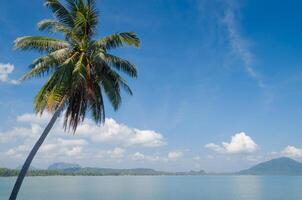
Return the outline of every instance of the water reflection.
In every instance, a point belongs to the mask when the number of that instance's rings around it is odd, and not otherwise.
[[[272,176],[191,176],[145,176],[143,177],[126,176],[122,177],[27,177],[20,192],[19,200],[61,200],[100,200],[172,200],[298,200],[302,199],[302,177]],[[0,178],[0,199],[8,199],[9,193],[14,182],[14,178]]]

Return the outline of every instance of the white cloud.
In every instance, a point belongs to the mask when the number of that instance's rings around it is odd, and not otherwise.
[[[107,159],[111,160],[118,161],[118,162],[122,160],[125,156],[126,150],[122,148],[118,147],[115,148],[110,150],[101,150],[97,152],[94,156],[97,158],[102,158],[104,161],[104,159],[109,160]]]
[[[56,149],[57,149],[57,145],[55,144],[49,144],[45,143],[47,144],[43,144],[40,149],[40,152],[43,153],[47,153],[51,152]]]
[[[241,132],[232,137],[231,142],[229,143],[224,142],[223,145],[225,149],[226,149],[228,153],[252,153],[256,151],[258,147],[256,143],[253,141],[251,137],[247,135],[243,132]]]
[[[22,158],[24,154],[25,153],[29,152],[30,149],[29,146],[28,146],[24,144],[23,144],[21,145],[20,145],[14,148],[9,149],[5,154],[8,156],[18,158]]]
[[[210,144],[206,144],[205,147],[206,148],[207,148],[219,153],[224,153],[225,151],[225,149],[219,145],[212,143],[208,143]]]
[[[195,161],[200,161],[201,159],[201,157],[199,156],[194,156],[192,159]]]
[[[125,150],[121,148],[115,148],[112,150],[107,151],[107,153],[110,157],[115,159],[119,159],[124,157]]]
[[[82,139],[72,139],[74,140],[68,139],[68,140],[66,139],[58,138],[58,144],[64,146],[83,146],[89,143],[86,140]]]
[[[17,84],[19,84],[19,81],[17,80],[12,80],[8,78],[9,74],[11,74],[14,70],[14,65],[10,64],[11,63],[3,64],[5,63],[0,63],[0,82],[3,82],[16,85]]]
[[[39,124],[44,124],[49,122],[51,118],[51,114],[46,112],[42,115],[40,115],[29,113],[27,113],[17,116],[17,122],[27,123],[34,124],[32,123]]]
[[[9,156],[15,157],[17,155],[21,155],[16,153],[18,152],[14,149],[9,149],[5,154]]]
[[[133,137],[129,140],[130,144],[133,145],[140,145],[148,147],[157,147],[165,145],[164,139],[162,135],[154,131],[150,130],[145,130],[133,129],[134,131]]]
[[[225,142],[222,143],[222,145],[218,145],[213,143],[206,144],[205,147],[206,148],[210,149],[218,153],[234,154],[251,153],[255,152],[258,148],[258,145],[253,141],[251,137],[247,135],[243,132],[239,133],[238,133],[233,136],[232,137],[230,142],[229,143]]]
[[[173,151],[168,153],[168,158],[171,160],[177,160],[183,157],[183,152],[179,151]]]
[[[100,158],[104,161],[113,162],[127,161],[122,158],[128,158],[132,160],[142,160],[154,162],[167,160],[169,158],[158,156],[148,156],[136,154],[132,157],[132,154],[126,155],[126,148],[136,148],[141,149],[153,147],[159,147],[166,144],[164,137],[158,132],[151,130],[143,130],[135,128],[131,128],[112,119],[107,119],[103,126],[96,125],[92,120],[88,119],[81,124],[74,136],[64,132],[63,125],[63,117],[60,117],[55,124],[48,136],[45,142],[40,149],[35,160],[41,163],[48,163],[66,159],[71,160],[78,159],[76,160],[87,161],[87,158]],[[46,113],[41,116],[29,113],[25,113],[16,117],[16,127],[10,130],[0,132],[0,138],[1,150],[0,154],[13,162],[19,163],[25,158],[51,118],[51,114]],[[109,149],[113,145],[121,147]],[[100,149],[101,142],[104,149]]]
[[[75,147],[70,148],[72,149],[67,149],[65,150],[65,154],[68,156],[77,156],[81,155],[83,148],[79,146]]]
[[[39,125],[35,124],[31,124],[30,127],[17,127],[9,131],[4,132],[0,132],[0,144],[17,141],[18,140],[24,140],[24,138],[30,139],[34,138],[39,134],[41,133],[42,129]]]
[[[143,130],[135,128],[131,128],[123,124],[117,122],[111,118],[107,118],[104,125],[96,125],[93,120],[88,119],[78,126],[78,128],[75,134],[78,136],[91,139],[91,141],[98,143],[98,142],[126,146],[156,147],[166,145],[163,135],[153,130]],[[30,113],[26,113],[21,115],[17,117],[17,122],[23,123],[25,125],[31,125],[33,130],[35,128],[39,130],[34,131],[35,135],[42,131],[42,127],[50,120],[52,114],[46,113],[41,116]],[[29,133],[34,132],[29,130],[24,131],[24,127],[21,127],[21,131],[17,128],[9,133],[2,134],[0,133],[0,143],[16,137],[24,135],[24,133]],[[62,128],[63,124],[63,117],[60,117],[55,125],[52,130],[56,134],[62,135],[64,132]],[[21,132],[25,132],[20,135],[18,134]]]
[[[302,149],[294,147],[294,146],[289,145],[280,153],[284,156],[290,157],[293,158],[302,158]]]
[[[168,162],[169,160],[170,159],[164,156],[154,155],[146,155],[140,152],[135,152],[137,153],[131,154],[130,153],[129,158],[134,161],[142,161],[146,162],[144,161],[151,162]]]
[[[146,156],[143,154],[139,152],[137,152],[129,156],[132,160],[138,161],[145,160]]]
[[[49,142],[42,145],[39,151],[39,156],[54,159],[61,156],[74,156],[78,158],[82,156],[83,150],[83,146],[89,143],[85,140],[81,139],[76,140],[70,139],[65,139],[59,138],[57,139],[53,139]],[[6,155],[17,157],[25,157],[29,152],[32,146],[28,141],[25,141],[25,143],[14,148],[9,149],[6,153]]]
[[[152,130],[142,130],[133,128],[129,128],[129,127],[123,124],[117,123],[114,119],[108,118],[110,119],[106,119],[104,126],[96,126],[92,120],[87,120],[82,124],[78,126],[77,134],[90,137],[94,142],[99,142],[116,144],[126,146],[131,146],[154,147],[159,147],[165,145],[166,143],[162,135]]]

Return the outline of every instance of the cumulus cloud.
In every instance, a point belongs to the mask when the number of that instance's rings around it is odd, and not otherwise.
[[[120,159],[124,157],[125,150],[122,148],[114,148],[113,150],[109,150],[106,152],[107,154],[108,155],[112,158],[116,159]]]
[[[85,145],[89,143],[85,140],[81,139],[65,139],[60,138],[56,139],[51,139],[51,141],[46,143],[40,148],[39,152],[41,157],[44,157],[54,159],[60,157],[68,157],[72,156],[78,158],[82,156],[83,148],[84,144]],[[16,147],[9,149],[5,154],[9,156],[15,157],[17,158],[26,156],[29,152],[32,146],[32,144],[28,142],[25,141],[25,143]]]
[[[92,120],[88,119],[81,124],[74,136],[64,132],[63,125],[63,117],[60,117],[47,138],[46,142],[43,144],[38,153],[37,160],[46,160],[49,162],[57,160],[71,159],[98,158],[109,161],[120,161],[124,158],[132,158],[132,157],[126,155],[126,148],[151,148],[162,146],[166,144],[165,140],[162,134],[152,130],[144,130],[135,128],[131,128],[124,124],[119,123],[113,119],[107,119],[104,125],[100,126],[96,125]],[[27,156],[34,143],[40,135],[52,116],[48,112],[41,116],[29,113],[25,113],[17,117],[16,122],[16,127],[10,130],[0,132],[0,138],[1,150],[0,154],[10,159],[14,158],[14,161],[19,162]],[[152,161],[164,160],[164,158],[159,156],[143,156],[145,160]],[[144,154],[140,155],[137,154],[131,160],[138,160]],[[100,149],[100,142],[104,147],[106,149]],[[109,147],[114,145],[119,147],[112,149]]]
[[[27,127],[18,127],[14,128],[11,130],[10,131],[0,132],[0,145],[2,142],[2,144],[10,142],[12,142],[20,140],[24,140],[25,138],[30,139],[35,138],[40,132],[41,134],[42,129],[39,125],[35,124],[31,124]]]
[[[83,146],[87,144],[89,143],[86,140],[82,139],[68,139],[68,140],[66,139],[58,138],[57,142],[59,145],[66,146]]]
[[[67,149],[65,152],[66,155],[69,156],[77,156],[81,155],[83,148],[84,147],[77,146],[75,147],[70,148],[72,149]]]
[[[143,154],[139,152],[137,152],[129,156],[132,160],[138,161],[145,160],[146,156]]]
[[[302,149],[289,145],[280,153],[284,156],[290,157],[293,158],[302,158]]]
[[[119,145],[126,146],[157,147],[166,145],[166,142],[162,134],[157,132],[153,130],[143,130],[135,128],[131,128],[124,124],[118,122],[111,118],[107,118],[104,125],[96,125],[93,120],[88,119],[78,126],[76,133],[76,135],[81,137],[88,138],[93,142],[98,143],[102,143]],[[41,116],[30,113],[26,113],[17,117],[17,122],[25,124],[35,125],[37,127],[41,127],[47,123],[51,119],[51,114],[46,113]],[[58,134],[63,134],[62,126],[63,122],[63,117],[60,117],[52,130]],[[1,137],[1,133],[0,134],[0,144],[2,139],[3,141],[4,136]],[[4,134],[7,135],[13,135],[11,134]]]
[[[134,161],[155,162],[168,162],[169,160],[169,158],[165,156],[153,155],[146,155],[140,152],[135,152],[137,153],[131,154],[130,153],[129,158]]]
[[[177,160],[183,157],[183,152],[179,151],[173,151],[168,153],[168,158],[171,160]]]
[[[28,146],[24,144],[20,145],[15,148],[12,148],[10,149],[6,152],[4,153],[8,156],[12,157],[19,158],[23,157],[24,152],[28,152],[30,150],[29,146]]]
[[[224,153],[225,151],[225,149],[219,145],[212,143],[208,143],[210,144],[206,144],[205,147],[205,148],[210,149],[216,152],[220,153]]]
[[[106,119],[104,126],[96,126],[93,121],[87,120],[82,124],[78,126],[77,134],[90,137],[94,142],[110,143],[115,144],[126,146],[131,146],[154,147],[159,147],[165,145],[166,143],[162,134],[152,130],[142,130],[134,128],[131,128],[123,124],[118,123],[114,119],[108,118],[110,119]]]
[[[213,143],[206,144],[205,147],[206,148],[214,151],[218,153],[233,154],[238,154],[251,153],[255,152],[258,148],[258,146],[253,140],[250,136],[247,135],[243,132],[239,133],[238,133],[233,136],[232,137],[230,142],[223,142],[222,145],[218,145]]]
[[[10,64],[11,63],[3,64],[5,63],[0,63],[0,82],[2,82],[12,84],[19,84],[19,80],[9,79],[9,74],[11,74],[14,70],[14,65]]]
[[[42,115],[38,115],[30,113],[27,113],[17,116],[17,122],[25,123],[36,124],[44,124],[49,122],[51,117],[51,114],[46,112]]]

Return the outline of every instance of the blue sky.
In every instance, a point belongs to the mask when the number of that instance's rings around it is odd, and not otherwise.
[[[101,22],[98,31],[98,38],[114,32],[136,31],[143,42],[140,49],[125,48],[114,52],[136,64],[139,70],[139,78],[133,81],[129,80],[134,92],[133,98],[125,95],[121,109],[117,112],[106,106],[108,122],[105,127],[96,127],[88,119],[81,128],[80,133],[75,135],[64,133],[59,122],[47,141],[46,146],[34,162],[34,166],[45,167],[54,161],[65,161],[79,163],[84,166],[115,167],[150,167],[166,170],[180,170],[203,169],[217,172],[238,170],[277,156],[289,156],[302,161],[302,143],[299,139],[302,128],[301,119],[302,50],[302,28],[300,24],[302,17],[300,13],[301,2],[292,0],[285,2],[269,0],[264,2],[259,0],[229,1],[215,0],[129,0],[103,0],[98,2]],[[0,160],[1,166],[14,167],[22,164],[24,157],[45,124],[49,116],[37,120],[33,113],[32,100],[45,79],[38,79],[18,84],[17,79],[27,70],[30,63],[39,54],[24,52],[17,52],[12,50],[13,41],[18,37],[28,35],[46,35],[37,30],[36,24],[39,20],[51,17],[51,13],[45,8],[40,0],[32,0],[30,4],[25,0],[11,0],[0,5],[0,90],[1,94],[0,101]]]

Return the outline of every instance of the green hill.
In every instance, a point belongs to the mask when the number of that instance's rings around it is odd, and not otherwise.
[[[297,175],[302,176],[302,163],[299,162],[295,160],[285,157],[280,157],[282,158],[273,159],[269,161],[261,163],[249,169],[238,172],[237,174],[246,175]]]
[[[136,176],[147,175],[145,176],[154,175],[203,175],[206,173],[203,171],[198,171],[178,172],[168,172],[158,171],[151,169],[144,168],[126,169],[121,169],[101,168],[97,168],[87,167],[81,168],[80,165],[75,164],[63,163],[54,163],[46,170],[32,170],[28,171],[27,176],[122,176],[129,175]],[[17,176],[19,171],[19,170],[14,169],[0,168],[0,177],[4,177]]]

